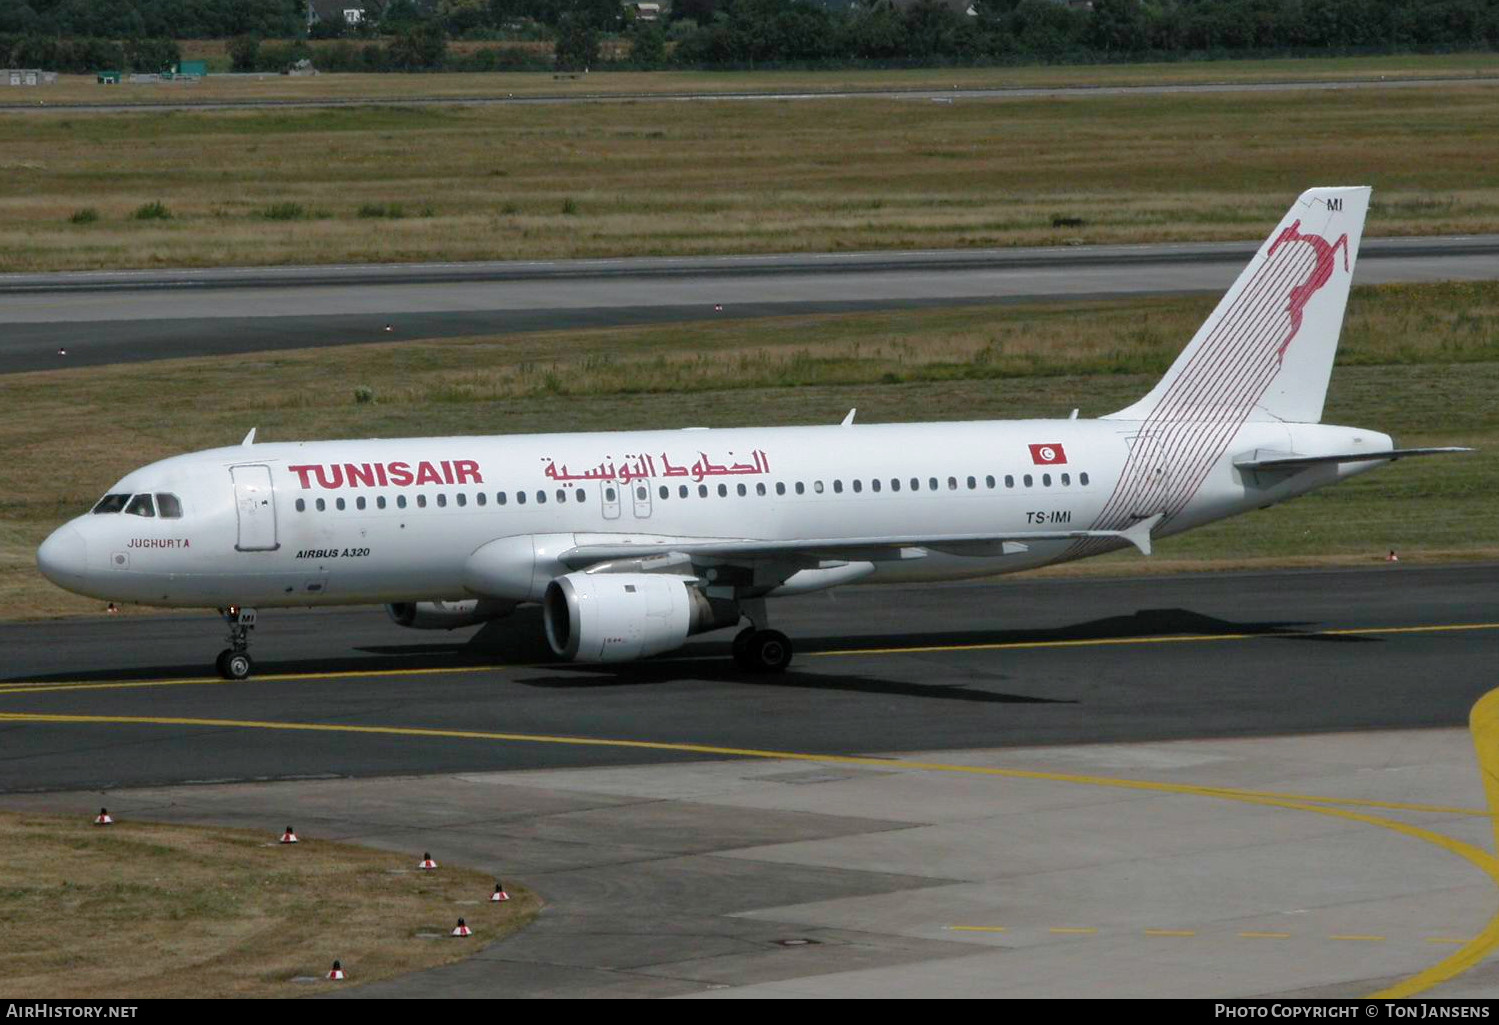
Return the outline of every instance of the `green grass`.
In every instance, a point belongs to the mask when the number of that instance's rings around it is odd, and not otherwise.
[[[964,99],[951,104],[870,98],[820,102],[748,101],[732,105],[646,101],[577,105],[409,107],[122,113],[0,114],[0,271],[215,265],[744,253],[1258,238],[1304,187],[1319,183],[1374,185],[1368,235],[1499,232],[1499,83],[1392,90]],[[67,218],[84,204],[97,209],[101,221],[80,233]],[[278,204],[319,214],[283,221],[262,214]],[[135,219],[146,208],[170,210],[170,219]]]
[[[1091,417],[1123,407],[1150,388],[1215,302],[1192,297],[1069,304],[1029,304],[687,324],[317,349],[0,376],[0,449],[10,453],[0,509],[0,616],[97,611],[97,604],[65,595],[37,576],[34,547],[51,528],[88,507],[116,479],[140,464],[183,451],[234,443],[253,425],[263,440],[836,422],[853,406],[861,422],[1066,416],[1075,406]],[[1277,508],[1165,540],[1151,562],[1111,555],[1116,572],[1143,568],[1370,560],[1393,546],[1412,559],[1499,556],[1499,524],[1491,500],[1499,490],[1499,283],[1388,286],[1355,289],[1324,420],[1392,432],[1402,444],[1477,445],[1474,455],[1403,462]],[[58,432],[80,407],[91,410],[88,432]],[[349,367],[359,367],[359,385],[349,384]]]
[[[0,962],[0,987],[15,997],[85,998],[278,997],[311,996],[456,961],[530,922],[541,904],[532,893],[512,887],[510,903],[464,908],[457,901],[482,901],[493,880],[475,871],[446,865],[436,874],[411,871],[417,854],[399,855],[304,836],[296,848],[273,843],[279,823],[260,833],[130,821],[122,816],[109,828],[95,828],[83,809],[72,818],[10,813],[0,814],[0,838],[9,850],[27,852],[6,869],[6,885],[0,888],[0,937],[6,946]],[[416,940],[416,933],[448,930],[463,912],[476,935],[467,943]],[[342,983],[321,982],[335,956],[341,959],[349,977]]]

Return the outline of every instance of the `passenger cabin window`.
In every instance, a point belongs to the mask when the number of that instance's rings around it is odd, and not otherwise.
[[[728,492],[725,484],[720,483],[717,487],[717,492],[720,497],[726,497]]]
[[[586,493],[585,489],[579,488],[574,491],[576,502],[581,503],[586,502]]]
[[[766,485],[762,482],[756,483],[756,492],[758,496],[764,496],[767,494]]]
[[[301,512],[305,511],[306,507],[306,503],[304,499],[298,498],[295,503],[296,511]]]
[[[377,508],[382,510],[387,507],[387,501],[386,497],[382,495],[383,496],[377,496],[376,501]],[[481,496],[481,505],[482,503],[482,494]]]
[[[436,497],[436,505],[441,508],[445,508],[447,504],[447,496],[443,493],[439,493]]]
[[[403,509],[407,508],[407,499],[405,495],[398,495],[396,501],[397,507]],[[319,506],[321,509],[321,500],[319,500]]]
[[[95,514],[118,513],[124,509],[130,498],[130,494],[108,494],[102,498],[92,511]]]
[[[784,495],[786,491],[784,482],[777,482],[775,486],[776,494],[779,495]]]
[[[425,508],[427,504],[426,495],[420,494],[416,496],[416,503],[418,508]]]
[[[325,499],[319,498],[315,500],[316,509],[320,512],[325,511],[326,507]]]
[[[143,517],[155,517],[155,510],[151,495],[147,494],[141,494],[133,497],[125,509],[125,513]]]
[[[487,505],[487,493],[480,492],[476,494],[476,504],[481,507]],[[383,509],[383,499],[381,499],[381,506]]]
[[[1014,476],[1006,474],[1004,478],[1005,488],[1014,488]]]
[[[360,496],[355,499],[356,508],[363,511],[366,507],[366,500],[364,496]]]
[[[890,483],[892,491],[896,492],[900,491],[901,483],[898,478],[893,478]]]
[[[747,493],[747,489],[745,484],[739,483],[736,488],[737,495],[740,497],[745,497]]]
[[[1044,473],[1042,476],[1042,481],[1043,485],[1049,487],[1052,483],[1051,475],[1048,473]]]
[[[341,497],[336,499],[335,503],[336,507],[339,511],[343,511],[346,506],[345,500]]]
[[[689,489],[687,485],[679,485],[678,492],[678,497],[684,499],[689,497]]]
[[[668,486],[663,485],[658,488],[659,497],[663,500],[669,499],[670,494],[670,490]]]
[[[1089,475],[1085,472],[1079,474],[1079,481],[1082,486],[1087,486],[1089,483]]]
[[[1023,477],[1023,485],[1028,488],[1033,486],[1033,480],[1032,475],[1026,473]]]
[[[875,478],[871,480],[870,484],[872,492],[881,492],[882,483],[880,479]]]
[[[805,493],[805,486],[803,482],[798,481],[795,485],[795,490],[796,494],[801,495]]]
[[[843,491],[843,483],[840,478],[833,481],[833,489],[834,493],[841,494]]]
[[[175,494],[165,493],[157,493],[155,497],[159,514],[162,518],[182,518],[181,502]]]
[[[456,502],[458,506],[463,507],[467,505],[467,496],[463,493],[458,493],[456,496]]]

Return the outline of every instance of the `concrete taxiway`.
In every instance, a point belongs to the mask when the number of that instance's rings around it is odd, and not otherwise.
[[[1222,291],[1233,281],[1257,247],[1253,242],[744,257],[596,260],[0,275],[0,372],[306,347],[572,328],[979,303]],[[1499,237],[1493,236],[1365,240],[1355,277],[1359,284],[1499,279]]]
[[[1499,972],[1481,962],[1499,937],[1493,830],[1465,721],[1469,706],[1491,687],[1499,642],[1499,566],[1351,570],[1110,580],[1018,580],[919,588],[859,588],[784,602],[778,622],[800,642],[800,661],[784,677],[745,677],[732,670],[716,637],[645,665],[593,668],[547,663],[524,621],[449,636],[404,632],[369,612],[265,613],[255,644],[262,675],[245,683],[216,682],[201,672],[219,632],[209,617],[122,618],[0,626],[0,807],[87,814],[104,802],[119,816],[251,826],[368,843],[403,857],[422,850],[526,883],[549,903],[536,925],[465,962],[346,995],[1257,995],[1494,994]]]

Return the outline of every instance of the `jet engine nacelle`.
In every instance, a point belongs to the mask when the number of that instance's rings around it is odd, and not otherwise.
[[[692,578],[662,574],[576,572],[555,578],[547,585],[542,603],[547,638],[554,652],[565,659],[587,662],[620,662],[646,657],[681,647],[690,635],[736,624],[741,616],[737,605],[729,600],[710,599],[697,589]]]
[[[400,626],[416,629],[454,629],[478,624],[508,615],[513,611],[516,603],[486,599],[471,599],[462,601],[429,601],[387,604],[386,609],[391,619]]]

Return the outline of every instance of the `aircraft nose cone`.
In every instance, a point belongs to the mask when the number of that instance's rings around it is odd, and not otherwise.
[[[37,552],[37,565],[42,574],[54,583],[67,589],[74,590],[83,582],[88,566],[86,540],[80,531],[70,524],[58,528],[42,543]]]

